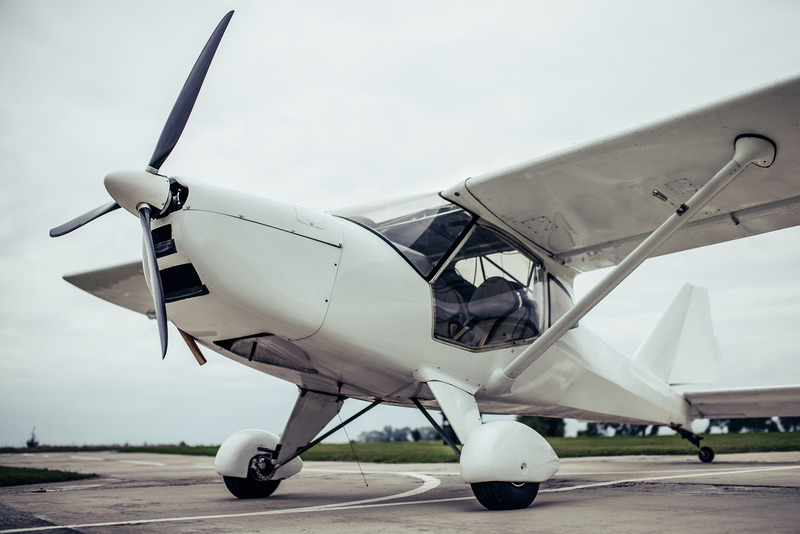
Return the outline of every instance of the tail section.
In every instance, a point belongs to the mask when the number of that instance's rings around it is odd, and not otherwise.
[[[712,326],[707,289],[685,284],[655,327],[649,334],[633,356],[634,360],[655,375],[671,385],[710,383],[717,379],[717,350]]]

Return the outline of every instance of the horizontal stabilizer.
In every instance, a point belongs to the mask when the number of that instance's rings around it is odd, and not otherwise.
[[[685,284],[665,313],[635,353],[633,359],[661,379],[671,385],[710,383],[717,379],[717,353],[712,324],[707,289]]]
[[[153,298],[146,284],[141,261],[133,262],[97,270],[64,276],[65,280],[79,288],[104,300],[142,314],[146,315],[151,318],[155,317]]]
[[[800,385],[791,386],[770,386],[762,387],[717,389],[702,391],[684,391],[684,397],[690,405],[689,412],[691,418],[734,418],[757,417],[779,417],[800,416]]]

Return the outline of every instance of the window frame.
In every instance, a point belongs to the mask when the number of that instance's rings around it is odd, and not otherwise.
[[[470,218],[466,224],[437,261],[432,266],[429,273],[424,273],[400,247],[404,246],[394,242],[376,228],[364,222],[358,220],[358,216],[353,215],[349,216],[332,213],[335,216],[341,218],[358,225],[374,234],[380,238],[386,243],[427,282],[431,283],[449,259],[471,233],[478,220],[477,216],[471,212],[445,198],[439,194],[438,197],[445,202],[442,206],[450,205],[461,211]],[[434,198],[435,195],[431,194],[429,197]]]
[[[546,277],[549,273],[545,266],[545,262],[516,239],[497,227],[474,215],[469,225],[469,230],[462,233],[454,247],[442,259],[437,265],[433,276],[428,280],[431,296],[432,317],[431,336],[434,341],[473,353],[478,353],[492,351],[512,347],[529,345],[539,338],[549,326],[544,319],[543,307],[549,296],[545,296]],[[534,336],[486,346],[472,346],[437,336],[435,331],[436,321],[436,297],[434,289],[434,284],[445,269],[451,262],[455,261],[462,248],[469,240],[478,227],[483,227],[495,234],[515,251],[530,260],[533,268],[528,275],[529,283],[523,286],[532,290],[538,285],[540,289],[537,296],[540,300],[534,300],[538,307],[538,322],[536,326],[538,331]],[[494,267],[501,271],[506,271],[494,262],[489,260]],[[505,272],[508,276],[516,281],[516,277],[510,273]],[[538,270],[538,281],[534,279]]]
[[[564,315],[563,313],[554,320],[553,317],[553,298],[552,283],[555,283],[558,287],[568,298],[571,305],[564,313],[573,307],[575,304],[574,296],[569,291],[559,278],[558,278],[548,271],[547,276],[547,303],[548,307],[547,314],[547,324],[546,328],[550,328],[560,317]],[[578,327],[579,323],[575,323],[570,329]]]

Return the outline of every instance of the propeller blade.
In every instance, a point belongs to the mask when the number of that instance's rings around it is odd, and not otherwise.
[[[222,19],[212,34],[197,60],[180,93],[166,122],[149,163],[149,169],[157,173],[161,166],[170,154],[180,137],[192,110],[211,62],[234,11],[230,11]]]
[[[117,209],[121,207],[117,202],[112,202],[110,203],[99,207],[75,218],[70,221],[50,230],[49,235],[52,237],[58,237],[69,233],[99,217]]]
[[[150,206],[146,204],[142,204],[138,210],[143,232],[143,240],[146,248],[147,262],[156,318],[158,325],[162,354],[162,360],[166,356],[168,340],[167,325],[167,319],[163,287],[156,259],[155,249],[152,237],[151,228],[151,213]]]

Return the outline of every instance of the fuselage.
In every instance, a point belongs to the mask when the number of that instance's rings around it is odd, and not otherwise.
[[[490,398],[480,388],[492,368],[509,362],[570,305],[574,272],[532,252],[522,241],[431,195],[438,207],[396,217],[381,225],[368,217],[376,208],[343,210],[344,215],[318,212],[180,179],[190,192],[183,208],[154,222],[154,235],[163,252],[158,261],[165,287],[168,318],[204,346],[238,362],[309,389],[410,407],[412,397],[435,408],[434,396],[413,374],[422,366],[431,365],[474,390],[482,412],[544,415],[606,421],[635,421],[658,424],[687,424],[685,401],[666,384],[579,326],[572,329],[519,377],[508,395]],[[426,199],[411,199],[394,207],[417,206]],[[425,239],[423,231],[436,232],[432,239]],[[492,288],[504,283],[511,289]]]

